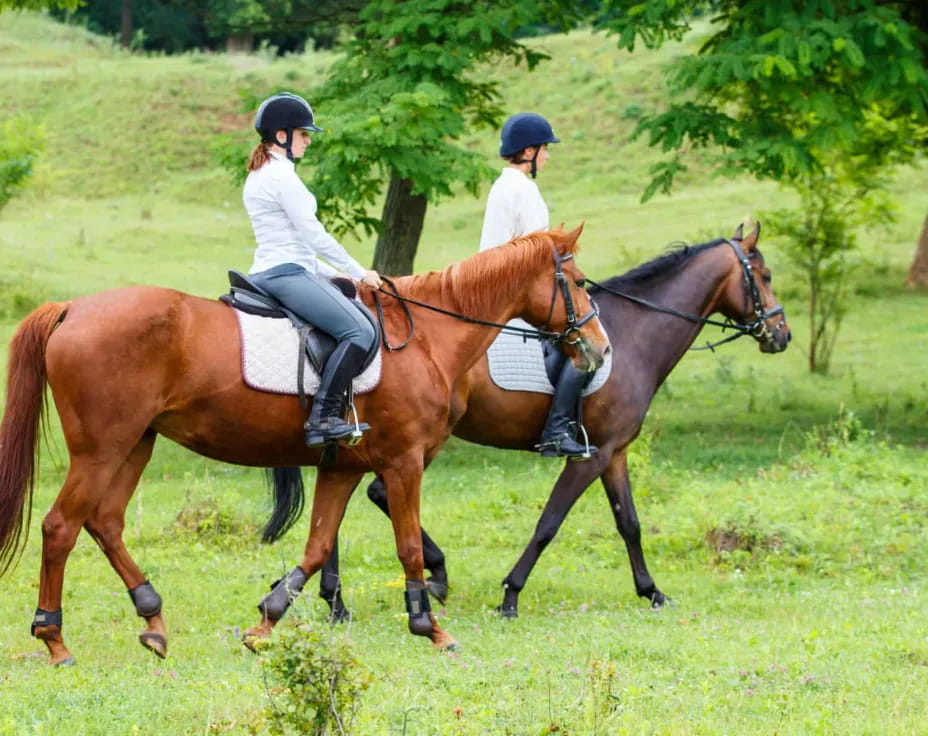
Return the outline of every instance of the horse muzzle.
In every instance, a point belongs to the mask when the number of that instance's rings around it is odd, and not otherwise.
[[[608,342],[600,349],[588,338],[582,337],[571,344],[577,349],[573,361],[575,366],[578,370],[591,373],[596,372],[604,363],[605,357],[611,349],[611,347]]]

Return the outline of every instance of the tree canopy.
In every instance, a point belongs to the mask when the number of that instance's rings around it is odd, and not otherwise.
[[[638,130],[672,156],[654,167],[645,198],[659,190],[668,191],[676,175],[686,168],[687,149],[711,149],[714,167],[723,172],[749,172],[757,176],[779,180],[801,176],[819,167],[823,152],[836,149],[889,162],[910,159],[925,139],[928,116],[928,36],[928,12],[922,2],[889,2],[882,0],[725,0],[710,3],[699,0],[651,0],[643,4],[616,0],[609,3],[613,15],[604,23],[617,36],[621,47],[632,49],[639,38],[651,48],[689,32],[695,11],[716,12],[712,20],[716,30],[695,55],[678,56],[669,70],[670,91],[678,98],[666,111],[643,118]]]

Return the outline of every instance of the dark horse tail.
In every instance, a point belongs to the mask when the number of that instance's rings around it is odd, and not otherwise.
[[[6,404],[0,430],[0,576],[7,572],[16,561],[26,542],[31,514],[38,445],[38,435],[43,415],[46,380],[45,351],[49,337],[56,326],[64,319],[68,305],[60,303],[48,303],[36,309],[23,321],[12,339],[9,347]]]
[[[273,485],[274,505],[272,513],[262,534],[262,542],[270,543],[278,540],[291,528],[301,515],[304,507],[304,488],[301,469],[297,467],[266,468],[269,485]]]

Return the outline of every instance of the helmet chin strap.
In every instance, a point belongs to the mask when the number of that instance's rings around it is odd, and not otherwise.
[[[286,129],[286,141],[284,146],[288,160],[294,161],[292,151],[293,129]]]
[[[537,158],[541,150],[541,146],[535,146],[535,152],[531,159],[527,159],[521,158],[513,162],[517,164],[528,163],[531,163],[530,172],[531,176],[533,179],[537,178]]]

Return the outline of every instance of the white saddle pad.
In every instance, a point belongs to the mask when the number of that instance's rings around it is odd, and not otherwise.
[[[297,394],[297,358],[301,348],[297,329],[285,318],[270,318],[245,313],[235,308],[241,339],[242,370],[244,382],[253,389],[281,394]],[[377,385],[381,375],[382,356],[379,349],[374,360],[353,382],[354,394],[370,393]],[[304,368],[303,385],[305,394],[314,395],[320,386],[320,377],[307,359]]]
[[[501,333],[492,344],[487,353],[490,377],[495,384],[505,390],[534,392],[552,395],[556,392],[545,371],[542,346],[540,341],[532,339],[524,340],[520,335]],[[608,379],[611,369],[612,358],[611,353],[606,356],[603,364],[583,390],[582,396],[590,395],[603,386]],[[533,329],[528,323],[517,319],[508,324]]]

